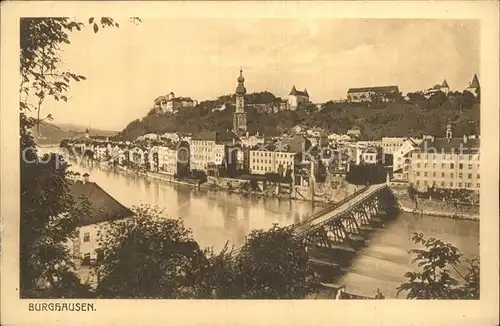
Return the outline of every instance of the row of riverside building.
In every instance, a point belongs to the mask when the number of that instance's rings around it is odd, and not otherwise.
[[[195,170],[204,172],[209,176],[218,176],[221,168],[238,172],[236,174],[262,175],[276,173],[283,177],[290,175],[295,185],[308,186],[320,160],[331,171],[338,173],[347,173],[351,164],[385,164],[393,179],[413,184],[417,188],[424,190],[428,187],[479,190],[480,186],[480,139],[473,135],[464,135],[459,138],[452,137],[452,126],[448,124],[443,137],[424,136],[420,138],[398,137],[385,137],[377,141],[360,141],[353,137],[347,141],[341,140],[332,141],[323,136],[317,137],[301,134],[270,139],[256,136],[240,137],[231,131],[203,132],[190,136],[156,135],[156,138],[137,142],[125,142],[95,141],[91,139],[77,141],[72,144],[81,152],[91,151],[93,159],[126,166],[131,163],[149,170],[173,176],[185,176]]]

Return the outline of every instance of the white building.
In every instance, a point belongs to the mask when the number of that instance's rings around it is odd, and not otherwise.
[[[89,265],[98,257],[97,250],[99,247],[99,237],[98,232],[107,224],[112,221],[122,219],[133,218],[134,214],[133,212],[121,204],[95,183],[88,180],[88,174],[85,174],[83,180],[70,180],[70,190],[71,194],[75,200],[80,201],[82,197],[86,199],[90,205],[90,213],[79,216],[77,231],[77,235],[66,242],[72,256],[78,269],[82,265]]]
[[[190,164],[191,170],[200,170],[207,171],[209,163],[210,164],[220,165],[224,159],[226,146],[231,145],[235,145],[241,141],[233,132],[203,132],[192,137],[189,142],[190,148]]]
[[[284,177],[287,169],[291,170],[293,176],[294,168],[294,163],[295,153],[285,151],[278,147],[269,145],[265,147],[266,148],[250,150],[249,155],[249,165],[250,173],[263,175],[267,173],[277,173]]]
[[[288,100],[288,108],[291,110],[296,110],[299,106],[300,104],[309,102],[309,95],[306,88],[304,91],[297,91],[296,87],[294,85],[289,95]]]

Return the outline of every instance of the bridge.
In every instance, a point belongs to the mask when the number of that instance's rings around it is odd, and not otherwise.
[[[356,251],[364,245],[371,231],[382,225],[395,215],[396,206],[394,196],[386,184],[378,184],[363,187],[340,202],[330,204],[321,210],[310,216],[304,221],[291,225],[296,236],[304,240],[311,257],[310,261],[315,265],[338,270],[345,266],[353,257]],[[242,248],[238,248],[231,253],[235,256]]]

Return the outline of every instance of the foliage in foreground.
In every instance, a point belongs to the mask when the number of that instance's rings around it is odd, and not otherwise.
[[[309,263],[309,259],[304,244],[295,237],[291,229],[274,226],[268,231],[252,231],[241,250],[236,253],[229,251],[227,246],[217,255],[210,249],[202,250],[192,237],[191,231],[185,228],[181,220],[167,219],[160,210],[147,206],[135,207],[136,217],[132,219],[121,220],[110,223],[101,230],[101,240],[100,247],[104,248],[98,268],[100,277],[98,292],[102,297],[117,298],[218,298],[222,299],[239,298],[270,299],[286,299],[303,298],[308,294],[314,292],[317,279]]]
[[[439,239],[433,238],[425,239],[422,233],[414,233],[412,240],[417,244],[421,244],[424,249],[413,249],[409,252],[415,256],[411,263],[416,263],[420,270],[407,272],[405,276],[408,280],[397,288],[397,293],[406,292],[406,299],[479,299],[480,295],[480,278],[479,259],[467,260],[462,260],[462,255],[456,247]],[[463,268],[464,262],[467,266],[465,274],[459,270]],[[453,271],[461,278],[457,280],[453,275]]]

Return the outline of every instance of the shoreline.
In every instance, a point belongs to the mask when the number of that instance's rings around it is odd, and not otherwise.
[[[426,215],[430,216],[446,218],[458,220],[468,220],[478,222],[480,222],[479,215],[462,214],[462,215],[454,213],[448,213],[440,211],[436,211],[416,208],[412,209],[401,204],[400,200],[396,199],[401,212],[410,213],[414,215],[418,214],[419,215]]]
[[[140,172],[124,168],[119,166],[115,168],[108,165],[97,164],[93,166],[106,169],[109,171],[116,171],[131,175],[139,176],[175,185],[188,187],[200,190],[213,191],[221,191],[226,193],[239,195],[245,197],[249,196],[253,197],[268,198],[297,201],[309,202],[311,205],[318,204],[326,205],[327,203],[320,201],[316,201],[305,199],[297,198],[287,195],[278,196],[280,195],[252,192],[247,192],[245,193],[229,189],[223,188],[214,184],[208,185],[191,183],[179,180],[175,180],[173,176],[167,174],[163,175],[157,172]],[[460,220],[467,220],[479,222],[480,216],[475,214],[462,214],[439,211],[423,208],[412,208],[405,206],[395,193],[395,197],[401,213],[407,213],[415,215],[423,215]]]
[[[115,169],[105,165],[98,164],[97,166],[101,168],[106,168],[111,171],[119,171],[129,175],[134,175],[156,180],[167,183],[182,186],[184,186],[200,190],[211,191],[219,191],[231,194],[234,194],[247,197],[246,196],[266,198],[274,198],[276,199],[309,202],[312,205],[317,204],[321,204],[325,205],[326,203],[319,201],[314,201],[305,199],[295,198],[290,196],[284,195],[283,196],[271,195],[265,193],[253,192],[248,192],[244,193],[220,187],[213,184],[212,185],[196,184],[178,180],[175,180],[173,176],[167,175],[163,176],[161,173],[153,172],[138,172],[133,170],[125,169],[121,167],[118,167]]]

